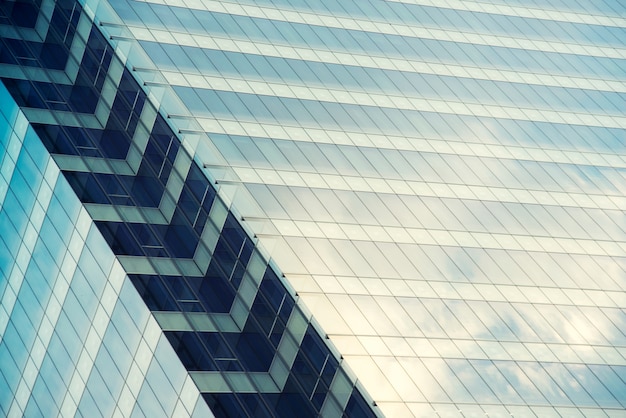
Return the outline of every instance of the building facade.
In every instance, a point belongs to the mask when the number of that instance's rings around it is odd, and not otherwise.
[[[61,1],[36,0],[1,4],[2,150],[0,288],[0,407],[6,415],[267,416],[623,416],[626,401],[626,6],[614,1],[448,0],[296,1],[138,0]]]
[[[2,51],[2,141],[1,272],[0,409],[5,416],[157,417],[162,416],[226,417],[243,416],[375,416],[371,403],[355,385],[355,377],[344,370],[340,357],[289,289],[220,197],[196,160],[151,102],[82,5],[75,1],[3,2]]]

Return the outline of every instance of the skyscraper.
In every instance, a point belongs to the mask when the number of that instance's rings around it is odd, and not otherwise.
[[[293,291],[287,288],[216,192],[199,165],[121,61],[82,5],[73,1],[3,3],[2,72],[2,177],[0,221],[1,225],[0,410],[7,416],[267,416],[374,415],[371,404],[355,386],[355,378],[344,370],[339,353],[333,352],[308,312],[296,305]]]
[[[611,1],[451,0],[275,1],[147,0],[53,1],[3,2],[1,66],[4,125],[2,172],[0,319],[0,406],[5,414],[162,415],[273,416],[623,416],[626,399],[626,276],[625,5]]]

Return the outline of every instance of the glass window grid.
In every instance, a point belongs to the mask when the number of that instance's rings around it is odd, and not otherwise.
[[[100,384],[99,375],[95,369],[90,375],[90,379],[87,384],[89,387],[94,386],[94,389],[87,389],[87,390],[82,397],[82,401],[78,408],[82,408],[83,402],[87,402],[84,404],[87,410],[100,406],[101,407],[105,407],[106,403],[101,405],[99,398],[91,396],[98,392],[97,386]],[[90,270],[94,268],[98,268],[99,264],[94,264],[91,256],[88,251],[83,251],[81,257],[81,261],[79,261],[79,265],[85,264],[84,267]],[[106,307],[104,311],[99,307],[96,313],[96,323],[101,322],[108,316]],[[93,358],[95,356],[95,352],[92,347],[89,356]],[[115,104],[112,110],[120,110],[115,108]],[[111,286],[106,286],[108,290]],[[110,300],[109,298],[104,300]]]

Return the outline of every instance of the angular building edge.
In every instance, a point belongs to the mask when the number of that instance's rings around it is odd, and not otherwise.
[[[79,295],[80,290],[74,291],[73,284],[74,280],[72,275],[61,275],[65,282],[61,281],[57,278],[54,283],[58,282],[61,289],[58,294],[51,290],[57,301],[66,300],[62,295],[62,291],[70,292],[74,297],[67,300],[71,300],[72,304],[68,303],[67,309],[63,303],[60,308],[55,305],[49,305],[54,307],[50,308],[52,313],[59,309],[66,315],[62,317],[70,324],[75,333],[83,332],[78,336],[84,339],[85,347],[89,347],[87,354],[82,354],[76,357],[80,359],[85,358],[80,365],[80,373],[79,370],[79,364],[76,365],[76,370],[73,374],[71,379],[66,382],[67,379],[62,378],[63,384],[52,385],[45,379],[58,379],[57,375],[51,372],[51,377],[46,376],[43,372],[35,373],[31,370],[31,380],[36,379],[38,386],[37,392],[29,393],[29,388],[33,388],[34,382],[29,382],[23,379],[16,383],[15,377],[11,378],[5,376],[7,386],[11,389],[5,392],[5,399],[1,404],[7,414],[24,413],[29,408],[35,408],[42,405],[48,405],[47,410],[52,411],[56,405],[60,414],[69,414],[73,407],[76,411],[80,411],[82,407],[88,409],[95,407],[101,410],[109,410],[113,407],[115,409],[112,410],[125,416],[135,410],[133,399],[137,399],[137,403],[146,416],[155,416],[163,414],[170,415],[185,412],[190,414],[194,413],[202,414],[207,413],[208,410],[202,406],[196,406],[198,394],[197,389],[189,384],[191,378],[196,385],[201,387],[203,392],[207,393],[215,390],[224,391],[224,387],[233,388],[237,389],[237,384],[234,375],[225,378],[218,373],[208,373],[200,371],[194,371],[187,375],[182,380],[181,373],[181,365],[179,359],[168,359],[168,355],[175,355],[165,337],[162,329],[189,332],[199,329],[204,329],[208,327],[211,331],[227,330],[232,331],[229,327],[233,327],[227,323],[229,322],[217,323],[213,320],[207,320],[206,316],[188,313],[182,322],[183,316],[172,312],[156,312],[153,314],[146,309],[145,304],[138,299],[136,292],[130,285],[127,273],[141,274],[158,272],[159,268],[171,273],[172,266],[163,265],[163,259],[154,258],[150,259],[139,260],[135,257],[129,256],[119,255],[111,259],[113,254],[100,233],[97,229],[93,221],[93,212],[99,210],[99,214],[105,217],[115,213],[116,220],[128,219],[129,214],[122,209],[103,211],[101,207],[96,209],[96,205],[92,205],[87,209],[81,205],[74,210],[81,215],[77,219],[63,219],[67,221],[67,225],[57,224],[58,220],[50,221],[55,223],[46,227],[61,228],[71,228],[76,224],[80,224],[82,228],[88,228],[89,243],[84,245],[86,249],[83,250],[84,254],[84,266],[81,264],[82,256],[75,260],[77,267],[74,268],[82,274],[75,276],[77,277],[75,287],[84,286],[83,280],[89,281],[92,293],[87,292],[86,294],[80,293]],[[7,286],[13,289],[12,294],[10,290],[3,293],[3,306],[5,310],[5,317],[7,326],[14,324],[19,316],[17,313],[14,315],[12,309],[7,308],[11,305],[11,294],[21,295],[20,291],[27,292],[28,287],[22,287],[22,281],[29,283],[30,276],[26,274],[20,280],[20,273],[25,273],[13,265],[11,272],[4,273],[7,278]],[[332,399],[344,399],[343,407],[335,402],[336,407],[343,409],[348,401],[354,385],[354,376],[347,370],[347,374],[343,372],[337,376],[343,376],[340,380],[333,379],[329,388],[330,393],[337,391],[337,395],[331,395]],[[286,325],[287,333],[292,328],[296,334],[301,334],[299,338],[301,342],[306,330],[307,324],[312,323],[312,329],[317,329],[317,334],[325,335],[319,331],[317,326],[310,316],[311,315],[304,312],[301,307],[297,307],[292,310],[298,314],[291,314]],[[44,148],[39,144],[40,151],[43,156],[47,156],[48,162],[46,167],[55,167],[56,171],[55,178],[58,177],[59,172],[55,160],[60,163],[65,170],[75,171],[76,170],[80,171],[83,167],[76,167],[77,160],[63,155],[55,154],[53,160]],[[18,349],[12,346],[11,350],[6,352],[8,362],[9,354],[18,370],[28,367],[32,368],[34,364],[35,370],[40,370],[37,366],[37,362],[25,364],[25,359],[29,351],[27,343],[19,347],[23,350],[19,353],[13,352]],[[115,270],[115,277],[107,277],[105,282],[102,276],[95,275],[86,279],[83,270],[87,270],[90,274],[99,271],[87,263],[93,263],[100,265],[99,263],[104,263],[106,268],[108,262],[113,266],[110,271]],[[64,194],[63,202],[68,206],[71,202],[74,206],[79,202],[74,193],[69,190],[69,185],[61,175],[56,186],[60,188]],[[115,346],[115,344],[119,344],[119,340],[115,340],[115,337],[110,337],[110,343],[108,335],[114,335],[119,339],[122,334],[124,341],[124,345],[131,354],[131,359],[134,352],[138,358],[144,358],[140,364],[135,361],[128,362],[124,360],[129,356],[126,352],[121,353],[113,350],[115,348],[109,348],[108,345]],[[219,197],[215,203],[215,208],[212,207],[209,217],[213,216],[219,218],[214,221],[214,226],[224,222],[228,212],[228,208],[223,204],[219,203]],[[264,260],[265,258],[255,249],[255,255],[248,265],[248,269],[257,268],[257,274],[262,274],[263,266],[268,264]],[[110,384],[109,382],[110,376],[104,377],[104,372],[89,372],[90,369],[83,365],[89,363],[90,358],[93,364],[98,363],[102,369],[118,371],[119,375],[115,375]],[[165,389],[157,385],[158,379],[170,375],[179,377],[174,383],[170,382],[175,391],[167,393],[158,391],[164,391]],[[71,261],[77,258],[76,252],[77,250],[73,247],[73,253],[64,253],[56,264],[62,265],[69,272],[71,272]],[[266,382],[267,378],[253,373],[247,377],[266,388],[276,384],[275,377],[270,375],[271,379]],[[33,246],[41,241],[43,245],[55,247],[61,252],[63,248],[63,244],[67,244],[69,249],[69,243],[61,242],[61,246],[57,241],[55,244],[46,244],[45,240],[52,239],[44,231],[36,241],[28,245]],[[128,316],[137,321],[144,321],[137,324],[137,331],[132,327],[128,329],[136,333],[135,338],[140,338],[135,342],[131,337],[131,333],[126,335],[127,330],[122,324],[127,325],[124,321]],[[72,323],[73,318],[80,310],[75,306],[77,303],[81,308],[83,312],[87,312],[91,315],[81,319],[85,322],[80,324],[88,328],[76,330],[79,326]],[[46,353],[40,346],[37,351],[41,358],[37,360],[41,364],[44,360],[51,363],[45,367],[51,367],[55,365],[58,360],[50,354]],[[120,323],[113,322],[109,326],[112,331],[108,331],[108,327],[103,328],[106,321],[107,314],[115,314],[115,318],[124,314],[119,312],[127,312],[129,311],[133,313],[125,316],[124,319],[116,320]],[[52,329],[49,324],[39,327],[35,327],[35,329],[39,328],[41,332],[56,335],[61,333],[62,331],[57,332],[56,328]],[[320,341],[324,341],[323,345],[327,346],[326,350],[330,350],[329,353],[338,361],[340,356],[324,338],[318,337]],[[6,332],[0,333],[3,337],[2,344],[3,349],[8,350],[11,339],[8,337],[15,336]],[[150,410],[151,407],[143,404],[149,404],[156,399],[160,399],[159,405],[163,410]],[[48,310],[45,299],[39,302],[43,310],[40,314],[47,318]],[[155,361],[146,363],[145,358],[149,358],[148,353],[152,353],[156,351],[159,357]],[[19,334],[20,339],[30,341],[29,338],[39,342],[41,338],[37,337]],[[5,159],[2,164],[3,170],[7,170],[10,165],[6,159],[10,157],[9,153],[5,153]],[[101,344],[104,348],[100,350],[95,347],[98,347],[97,339],[94,335],[100,336],[102,338],[107,338],[107,341],[102,340]],[[100,107],[96,109],[95,116],[101,120],[105,112]],[[24,124],[26,120],[21,111],[18,110],[19,119],[20,123],[15,126],[20,126]],[[277,370],[287,366],[287,369],[281,373],[289,373],[289,368],[288,364],[284,364],[284,360],[277,362],[284,366],[276,366]],[[285,352],[289,350],[297,350],[298,338],[292,339],[296,346],[283,348]],[[69,370],[73,369],[66,362],[62,367],[57,365],[55,369]],[[62,395],[62,391],[65,386],[74,391],[69,395]],[[82,163],[86,165],[95,164],[93,159],[85,158]],[[145,214],[138,215],[129,215],[133,222],[144,216]],[[29,125],[27,129],[29,136],[38,137]],[[250,390],[249,383],[242,383],[241,390],[245,391]],[[94,18],[95,14],[89,13],[90,7],[94,4],[87,4],[86,10],[89,17]],[[9,270],[11,263],[8,259],[3,265],[3,269]],[[50,260],[44,260],[38,261],[34,258],[33,265],[42,264]],[[334,408],[329,404],[324,403],[321,413],[324,414],[325,408]],[[151,340],[151,345],[146,342],[144,333],[157,342]],[[28,113],[30,116],[37,115],[37,111],[30,108]],[[241,325],[245,323],[245,319],[240,318],[234,322],[240,321],[240,325],[234,328],[241,328]],[[79,382],[85,382],[81,393],[76,387],[80,387]],[[110,396],[106,396],[106,400],[97,396],[108,392]],[[253,280],[257,286],[262,279],[261,276]],[[99,306],[95,311],[87,306],[91,304]],[[22,309],[27,309],[20,304],[13,301],[14,305]],[[103,283],[93,284],[90,280],[97,280],[100,279]],[[145,383],[138,383],[136,381],[143,382],[139,376],[145,375]],[[14,394],[13,401],[11,401],[7,398],[8,394]],[[370,399],[361,388],[359,391],[362,392],[365,399]],[[33,145],[29,147],[28,152],[34,152],[30,150],[38,148]],[[50,179],[51,173],[45,172],[45,178]],[[12,188],[18,188],[23,187],[23,184],[19,183]],[[54,397],[50,389],[51,385],[55,387]],[[117,288],[111,284],[113,279],[117,282]],[[71,241],[73,246],[77,246],[79,241]],[[190,268],[188,261],[182,268]],[[42,294],[37,298],[46,298],[46,294]],[[187,164],[198,164],[194,161],[188,161]],[[102,168],[102,161],[96,169],[97,170]],[[285,281],[277,275],[283,284],[286,285]],[[158,366],[161,362],[166,363],[166,366]],[[71,338],[64,339],[68,345]],[[72,237],[81,235],[72,232]],[[231,311],[235,318],[238,312]],[[117,48],[117,55],[120,55],[120,48]],[[74,71],[77,73],[81,70],[77,67]],[[26,223],[27,217],[20,220]],[[183,142],[184,145],[189,146],[189,142]],[[115,71],[124,71],[123,67]],[[210,256],[210,250],[209,250],[205,256]],[[239,309],[245,309],[245,303]],[[144,111],[143,116],[151,111]],[[181,268],[180,263],[178,263],[176,268]],[[20,296],[14,298],[19,302]],[[66,353],[70,351],[65,347],[64,349]],[[23,196],[16,196],[17,199],[21,199]],[[48,318],[51,324],[56,323]],[[83,39],[83,43],[87,43],[87,39]],[[127,299],[132,302],[123,303]],[[8,240],[9,235],[6,235],[5,240]],[[61,124],[58,119],[54,122]],[[14,252],[12,247],[9,253]],[[243,312],[237,315],[246,315]],[[55,169],[49,168],[53,173]],[[155,363],[154,367],[148,365]],[[149,108],[148,103],[144,108]],[[91,253],[96,252],[96,257]],[[192,263],[197,265],[197,260]],[[100,303],[95,302],[100,298]],[[163,371],[164,369],[168,371],[165,374]],[[151,113],[157,113],[153,109]],[[107,391],[102,390],[106,386]],[[371,400],[367,401],[371,406]],[[9,189],[8,182],[7,184],[7,191]],[[46,388],[48,389],[39,389],[39,387]],[[36,321],[32,318],[30,322]],[[335,412],[328,414],[333,414],[337,412],[335,408]],[[191,267],[192,270],[198,267]],[[139,304],[140,308],[134,305]],[[83,392],[89,395],[82,395]],[[76,115],[80,119],[81,115]],[[31,142],[36,140],[31,138]],[[89,295],[93,299],[88,299]],[[161,325],[157,326],[157,321]],[[101,369],[96,367],[96,371]],[[172,394],[176,395],[172,399]],[[127,410],[122,410],[123,406]],[[12,147],[16,146],[13,142]],[[214,237],[215,241],[219,238]],[[30,265],[28,262],[25,267]],[[113,97],[108,99],[112,101]],[[19,221],[13,221],[14,224]],[[158,371],[152,371],[153,368]],[[150,399],[150,401],[146,400],[141,399]],[[84,303],[87,307],[83,307]],[[120,364],[116,364],[119,360]],[[159,376],[157,377],[149,377],[151,376]],[[68,212],[68,209],[63,212]],[[91,250],[92,246],[95,249]],[[262,271],[259,273],[259,268]],[[36,281],[36,278],[31,279]],[[102,285],[102,288],[97,287]],[[128,371],[125,368],[127,365]],[[5,369],[10,371],[10,368]],[[11,179],[10,176],[7,181]],[[2,207],[4,210],[4,203]],[[49,293],[47,297],[50,298]],[[96,299],[93,298],[95,294]],[[80,377],[73,377],[75,375]],[[89,329],[90,323],[92,324]],[[4,89],[4,85],[1,87]],[[83,231],[83,234],[87,232]],[[8,247],[8,244],[4,244]],[[15,312],[19,312],[17,309]],[[129,344],[131,348],[128,348]],[[156,367],[162,367],[159,369]],[[75,65],[78,66],[77,62]]]
[[[158,325],[105,241],[36,134],[4,86],[0,82],[0,146],[2,150],[0,186],[0,211],[2,258],[0,270],[0,411],[6,416],[58,415],[63,416],[88,415],[94,408],[112,416],[213,416]]]

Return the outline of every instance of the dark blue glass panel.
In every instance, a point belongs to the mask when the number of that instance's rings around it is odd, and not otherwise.
[[[162,228],[162,232],[164,247],[172,256],[180,258],[193,258],[199,239],[195,232],[184,218],[176,212],[169,226]]]
[[[166,332],[167,337],[183,363],[188,370],[207,371],[217,370],[215,363],[198,337],[196,333],[186,332]]]
[[[264,417],[272,417],[272,415],[267,408],[263,400],[263,395],[255,394],[240,394],[239,399],[244,405],[246,410],[249,412],[250,416],[255,417],[263,418]]]
[[[138,244],[137,240],[132,233],[128,225],[122,223],[106,222],[99,222],[98,225],[100,231],[111,248],[116,254],[131,255],[139,256],[144,254],[142,247]]]
[[[75,145],[81,143],[71,136],[73,132],[80,128],[66,128],[56,125],[32,124],[39,137],[50,152],[69,155],[78,155]],[[86,135],[82,135],[78,138],[86,138]],[[93,144],[89,143],[89,147]]]
[[[292,385],[296,386],[297,385],[303,387],[294,391],[298,392],[302,391],[307,396],[311,396],[317,384],[319,376],[303,353],[304,346],[301,346],[301,350],[298,354],[292,366],[289,380],[293,380]]]
[[[96,180],[96,176],[91,173],[77,172],[68,172],[64,175],[72,187],[76,194],[83,203],[92,203],[111,204],[106,193],[100,183]]]
[[[68,106],[74,111],[80,113],[91,113],[95,112],[98,103],[99,97],[96,91],[90,85],[79,85],[75,84],[69,93],[67,100]],[[82,78],[82,74],[78,77]]]
[[[222,271],[224,271],[229,280],[237,261],[237,256],[226,242],[223,234],[218,241],[218,242],[213,253],[214,258],[220,267]]]
[[[46,108],[44,101],[36,90],[31,82],[25,80],[7,79],[1,79],[18,105],[22,107]]]
[[[349,418],[376,418],[376,415],[372,412],[371,408],[365,401],[362,395],[356,390],[354,390],[349,400],[344,412],[344,417]]]
[[[270,412],[264,400],[265,396],[258,394],[204,394],[203,396],[211,408],[217,418],[222,417],[252,417],[259,418],[280,416]]]
[[[58,70],[64,70],[67,63],[69,54],[66,48],[62,45],[51,43],[46,45],[41,50],[39,57],[42,66],[46,68]]]
[[[195,277],[188,278],[189,283],[200,300],[206,308],[207,312],[222,313],[228,313],[232,305],[236,292],[221,269],[217,266],[215,261],[211,261],[207,273],[203,278]]]
[[[105,129],[101,131],[97,138],[97,142],[98,148],[101,148],[104,155],[113,158],[124,158],[127,154],[129,148],[132,135],[132,132],[127,132],[125,125],[115,117],[116,114],[113,110],[109,118]]]
[[[184,224],[158,225],[150,225],[135,223],[103,222],[98,222],[105,239],[118,254],[129,255],[144,255],[160,257],[172,257],[189,258],[193,257],[198,238],[189,226]]]
[[[291,417],[312,418],[317,416],[316,412],[313,408],[307,397],[303,394],[303,390],[294,380],[293,376],[290,376],[281,394],[265,394],[264,398],[270,406],[270,410],[278,417]]]
[[[3,2],[2,8],[5,15],[10,17],[12,23],[16,26],[27,28],[34,28],[39,12],[39,6],[32,2],[16,1],[18,2]]]
[[[242,247],[247,238],[246,234],[242,228],[237,222],[232,214],[229,214],[222,229],[222,236],[237,256],[241,253]],[[241,260],[243,263],[247,263],[248,257]]]
[[[13,55],[10,48],[6,45],[5,46],[4,40],[0,40],[0,63],[13,65],[17,65],[17,61]]]
[[[180,309],[172,295],[159,276],[137,275],[130,275],[130,277],[137,290],[150,310],[155,311],[179,311]]]
[[[251,308],[251,313],[254,317],[259,325],[266,335],[269,335],[271,331],[275,324],[276,318],[276,312],[266,303],[265,298],[258,293],[253,304]]]
[[[258,331],[256,326],[251,325],[251,320],[248,323],[242,333],[230,333],[224,334],[224,337],[229,344],[238,359],[241,363],[245,370],[253,372],[267,372],[275,355],[275,349],[270,345],[266,336]]]
[[[206,393],[202,395],[216,418],[247,418],[249,415],[245,411],[242,404],[239,403],[237,395],[228,393],[212,394]]]
[[[124,189],[132,199],[132,200],[137,206],[148,207],[158,207],[159,204],[164,191],[164,186],[152,173],[146,172],[149,170],[146,169],[136,176],[116,176],[116,178],[120,180],[123,185]]]

